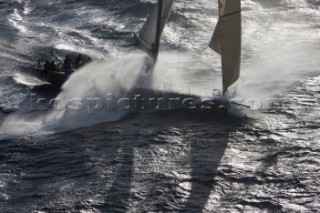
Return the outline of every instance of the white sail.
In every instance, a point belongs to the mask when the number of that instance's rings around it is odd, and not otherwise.
[[[159,0],[157,2],[157,3],[151,12],[147,20],[138,34],[135,34],[136,42],[145,49],[151,51],[153,50],[153,45],[156,44],[157,35],[157,22],[159,7]],[[160,35],[161,35],[169,16],[171,11],[172,3],[173,5],[173,0],[162,0],[161,17],[160,31]]]
[[[221,54],[222,60],[222,72],[223,94],[225,94],[229,86],[230,86],[239,78],[240,72],[241,48],[241,0],[219,0],[219,19],[213,35],[209,46],[218,53]]]

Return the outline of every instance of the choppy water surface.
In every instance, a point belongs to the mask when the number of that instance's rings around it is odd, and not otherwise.
[[[277,1],[243,0],[243,36],[242,73],[238,85],[238,97],[262,102],[262,109],[249,113],[249,117],[222,116],[197,110],[153,111],[144,111],[132,114],[111,112],[94,116],[89,113],[68,113],[53,111],[35,111],[33,97],[51,98],[57,96],[62,98],[79,97],[102,97],[107,93],[120,91],[118,87],[132,87],[142,65],[144,56],[132,46],[132,32],[139,29],[155,1],[86,1],[0,1],[0,12],[3,20],[0,24],[0,121],[0,212],[319,212],[319,166],[320,162],[319,127],[320,80],[319,73],[320,25],[319,0]],[[213,89],[220,88],[220,58],[207,47],[217,20],[217,2],[204,0],[192,1],[177,0],[163,35],[159,64],[154,73],[152,88],[204,96],[210,95]],[[78,71],[63,87],[63,91],[59,94],[38,78],[38,72],[32,69],[35,61],[49,52],[53,48],[59,51],[78,51],[99,59],[104,58],[107,62],[96,62]]]

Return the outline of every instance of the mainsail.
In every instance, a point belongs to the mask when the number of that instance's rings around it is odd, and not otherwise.
[[[222,74],[223,92],[224,96],[229,86],[230,86],[239,78],[240,72],[241,48],[241,0],[219,0],[219,19],[213,35],[209,46],[214,50],[221,55],[222,61]]]
[[[171,11],[172,3],[173,5],[173,0],[158,0],[157,3],[151,12],[147,20],[144,24],[142,28],[139,32],[140,33],[135,33],[135,40],[136,44],[140,46],[142,48],[150,52],[154,58],[155,60],[158,54],[159,44],[160,37],[167,21]]]

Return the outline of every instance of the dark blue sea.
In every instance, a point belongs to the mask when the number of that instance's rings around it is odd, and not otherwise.
[[[114,101],[116,97],[125,98],[127,90],[142,88],[146,91],[159,91],[158,96],[169,94],[181,99],[190,98],[209,97],[221,88],[221,59],[208,46],[218,19],[218,2],[206,0],[176,0],[161,39],[159,59],[151,77],[144,72],[149,57],[133,45],[133,32],[138,32],[156,1],[152,0],[45,0],[1,0],[0,5],[0,109],[0,213],[103,212],[246,212],[320,212],[320,112],[320,0],[242,0],[242,51],[241,76],[233,89],[237,91],[237,100],[251,107],[246,109],[229,108],[227,113],[196,108],[138,108],[134,110],[127,110],[125,99]],[[85,57],[90,57],[92,61],[71,75],[59,91],[39,76],[39,70],[35,69],[38,59],[44,60],[51,54],[59,65],[67,53],[74,54],[81,53]]]

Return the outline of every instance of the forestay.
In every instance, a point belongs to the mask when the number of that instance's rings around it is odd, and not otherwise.
[[[239,78],[240,72],[241,48],[241,0],[219,0],[219,19],[213,35],[209,46],[214,50],[221,55],[222,61],[222,74],[223,92],[224,96],[229,86],[231,86]]]

